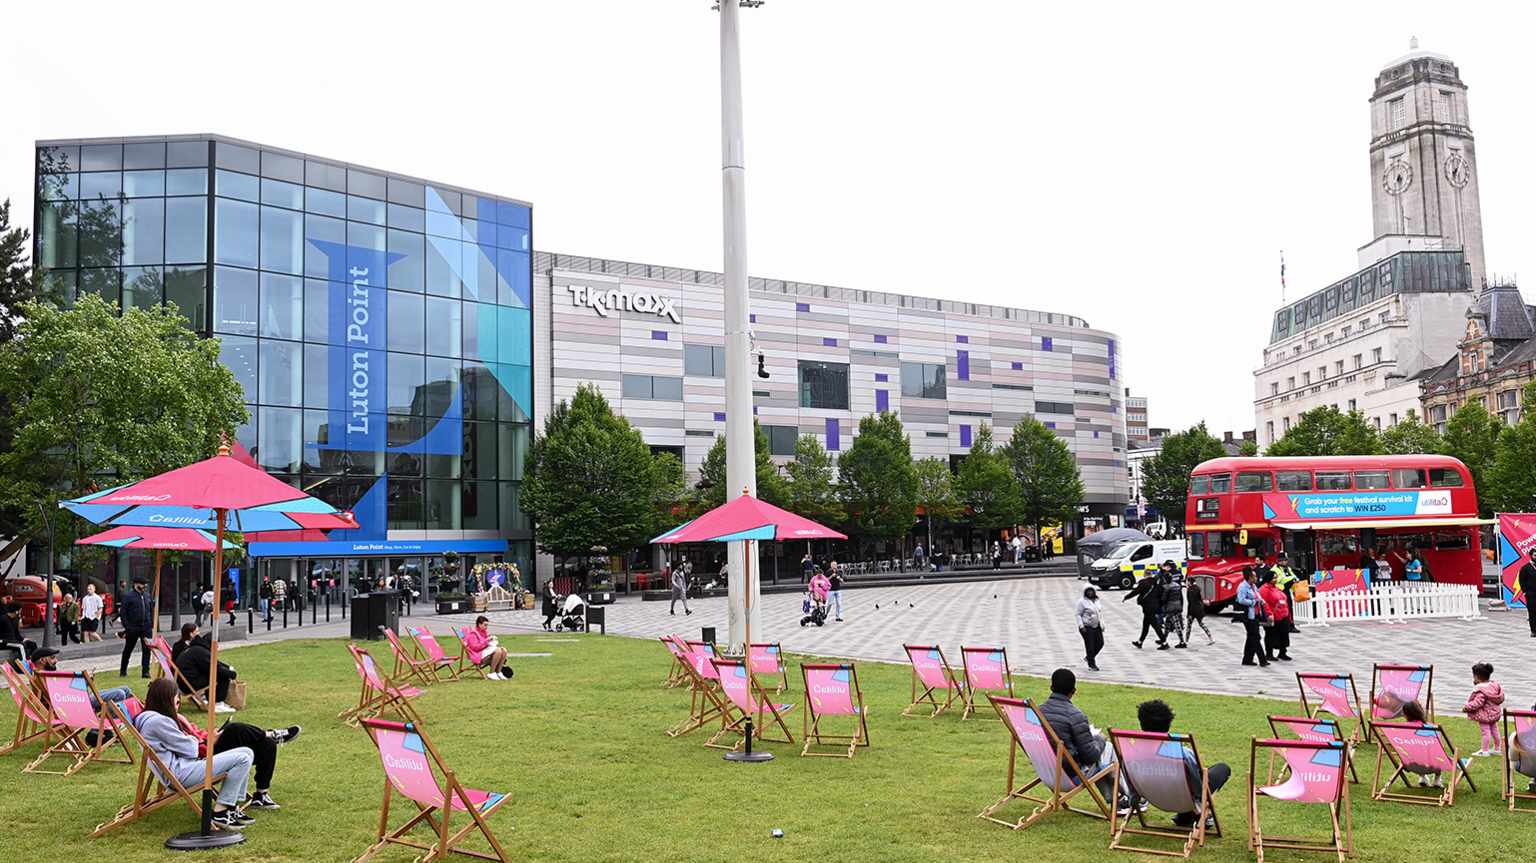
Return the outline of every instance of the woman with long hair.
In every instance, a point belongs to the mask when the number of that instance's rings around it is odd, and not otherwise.
[[[198,739],[181,728],[177,711],[181,696],[174,681],[167,676],[151,681],[142,711],[135,720],[135,726],[145,741],[178,782],[185,786],[194,786],[202,782],[207,772],[207,758]],[[243,798],[255,755],[249,748],[237,747],[212,755],[213,775],[226,774],[215,802],[212,820],[214,825],[228,829],[236,829],[255,820],[240,810],[238,803]]]

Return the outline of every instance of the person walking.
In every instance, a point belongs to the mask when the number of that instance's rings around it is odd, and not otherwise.
[[[834,562],[832,571],[828,577],[829,585],[828,597],[834,611],[834,621],[842,621],[841,614],[841,595],[844,579]]]
[[[809,552],[807,552],[801,562],[802,570],[802,583],[808,583],[812,576],[815,565]],[[917,553],[920,557],[921,550],[919,546]]]
[[[1076,605],[1076,617],[1079,631],[1085,645],[1085,659],[1090,670],[1100,670],[1095,661],[1104,645],[1102,610],[1095,588],[1089,585]]]
[[[260,603],[260,607],[263,621],[271,620],[271,616],[273,592],[273,587],[269,577],[264,577],[258,592],[258,596]]]
[[[1205,611],[1203,593],[1199,580],[1194,578],[1188,578],[1186,591],[1185,612],[1186,616],[1185,625],[1186,634],[1191,637],[1193,628],[1197,623],[1207,636],[1209,644],[1214,644],[1214,638],[1204,622]]]
[[[914,547],[913,554],[914,566],[920,572],[925,571],[925,552],[921,542],[917,542]]]
[[[1260,623],[1263,606],[1257,587],[1257,575],[1251,566],[1243,566],[1243,581],[1238,587],[1235,600],[1241,609],[1241,620],[1245,628],[1245,640],[1242,664],[1250,666],[1257,664],[1266,668],[1270,663],[1263,651],[1260,641]]]
[[[62,604],[56,612],[61,645],[68,644],[72,638],[74,643],[82,643],[79,631],[79,623],[81,616],[81,606],[72,591],[66,591],[63,596]]]
[[[554,583],[554,579],[552,578],[545,582],[542,593],[543,611],[545,617],[543,628],[547,630],[552,630],[552,622],[559,612],[559,602]]]
[[[1163,629],[1166,634],[1177,634],[1178,642],[1174,647],[1182,649],[1187,648],[1186,636],[1182,625],[1184,613],[1183,608],[1184,590],[1177,564],[1170,560],[1163,564],[1162,583],[1159,590]]]
[[[1478,723],[1482,734],[1482,748],[1472,755],[1478,757],[1497,756],[1501,754],[1498,723],[1503,714],[1502,705],[1505,699],[1504,692],[1498,683],[1492,680],[1493,664],[1481,662],[1472,667],[1474,690],[1462,710],[1470,720]]]
[[[1521,567],[1517,576],[1516,588],[1523,595],[1522,600],[1526,604],[1528,620],[1531,637],[1536,637],[1536,612],[1532,608],[1532,594],[1536,594],[1536,547],[1530,551],[1528,562]]]
[[[214,599],[212,587],[206,584],[202,586],[202,607],[208,614],[210,626],[214,618],[218,616],[217,610],[213,608]],[[200,619],[198,624],[201,625]]]
[[[85,641],[101,641],[99,629],[104,606],[103,598],[96,593],[95,584],[87,582],[86,593],[81,600],[81,621],[82,635]]]
[[[1158,618],[1161,600],[1159,590],[1160,580],[1155,574],[1141,579],[1122,599],[1122,603],[1135,599],[1142,612],[1142,627],[1140,637],[1131,643],[1138,649],[1142,648],[1149,630],[1155,631],[1160,649],[1167,649],[1166,635]]]
[[[1276,584],[1276,578],[1274,572],[1267,572],[1263,577],[1259,591],[1260,599],[1264,604],[1272,625],[1264,629],[1265,655],[1269,660],[1292,661],[1288,654],[1290,638],[1290,620],[1291,612],[1284,593]]]
[[[1002,554],[1000,544],[995,540],[992,545],[991,552],[992,567],[994,571],[1000,570],[1002,561]]]
[[[149,641],[152,636],[155,613],[154,598],[145,590],[149,580],[145,575],[139,574],[132,577],[132,590],[124,596],[119,615],[123,625],[125,642],[120,665],[120,676],[126,677],[130,660],[135,646],[141,647],[141,676],[149,679],[150,651]]]
[[[670,577],[671,601],[669,613],[675,615],[675,606],[680,601],[684,604],[685,616],[691,614],[686,595],[687,581],[684,567],[673,569]]]

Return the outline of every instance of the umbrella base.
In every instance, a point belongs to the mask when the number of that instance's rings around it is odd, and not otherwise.
[[[187,851],[221,848],[245,842],[245,836],[238,831],[224,830],[214,830],[205,834],[200,831],[186,832],[173,836],[165,842],[165,847],[172,850]]]
[[[756,751],[734,751],[727,753],[723,756],[724,760],[739,762],[750,762],[752,763],[770,761],[774,758],[773,753],[761,750]]]

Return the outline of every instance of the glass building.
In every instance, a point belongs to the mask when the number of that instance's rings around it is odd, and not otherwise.
[[[450,549],[481,562],[515,560],[529,581],[532,532],[518,505],[518,489],[532,422],[531,209],[528,203],[213,135],[37,142],[36,260],[76,296],[91,291],[127,307],[173,302],[199,333],[220,338],[223,360],[243,386],[251,417],[238,439],[265,471],[354,514],[362,529],[250,543],[263,574],[292,581],[305,571],[345,593],[350,582],[392,573],[429,574]]]

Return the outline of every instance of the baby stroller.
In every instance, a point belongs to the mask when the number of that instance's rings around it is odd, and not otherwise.
[[[806,613],[799,623],[803,627],[809,623],[813,623],[818,626],[823,626],[825,622],[827,601],[809,590],[804,593],[803,609]]]
[[[585,602],[579,594],[573,593],[566,596],[560,607],[561,618],[555,625],[555,631],[581,631],[585,629]]]

